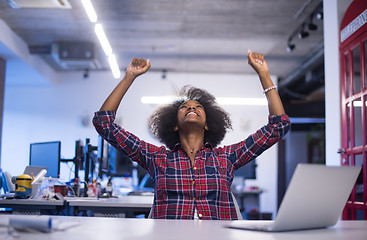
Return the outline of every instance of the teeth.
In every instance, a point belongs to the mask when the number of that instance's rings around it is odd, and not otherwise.
[[[193,112],[190,112],[186,115],[197,115],[197,114]]]

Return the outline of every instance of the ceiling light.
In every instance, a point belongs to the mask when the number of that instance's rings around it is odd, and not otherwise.
[[[295,49],[295,45],[296,44],[292,43],[292,37],[288,39],[287,46],[286,48],[287,52],[291,52]]]
[[[303,39],[309,36],[309,33],[306,31],[303,30],[299,32],[298,37],[301,39]]]
[[[81,1],[86,12],[90,20],[90,22],[94,23],[97,22],[97,15],[91,2],[89,1],[91,0],[81,0]]]
[[[318,26],[317,25],[313,23],[314,13],[312,13],[309,18],[309,21],[308,28],[310,31],[314,31],[317,30]]]
[[[118,65],[116,60],[116,56],[113,53],[112,48],[105,33],[101,24],[100,23],[96,23],[97,22],[97,15],[92,4],[90,0],[81,0],[81,1],[86,12],[91,22],[96,24],[95,25],[95,32],[100,43],[105,54],[108,58],[108,60],[113,76],[117,79],[121,77],[121,73]]]
[[[316,29],[318,28],[317,25],[311,22],[308,24],[308,29],[312,31],[318,30]]]
[[[311,13],[301,25],[297,27],[294,31],[289,37],[287,44],[286,50],[289,52],[293,51],[295,49],[295,45],[296,44],[292,43],[292,39],[297,35],[299,39],[303,39],[308,37],[311,34],[306,30],[306,26],[307,27],[309,31],[315,31],[318,29],[318,25],[314,24],[313,22],[314,18],[321,19],[319,20],[323,19],[323,16],[322,1]]]
[[[114,54],[110,54],[108,57],[108,61],[113,75],[115,79],[119,79],[121,77],[121,73],[118,65],[117,62],[116,58]]]
[[[295,48],[295,44],[289,43],[287,45],[286,51],[287,49],[287,52],[292,52]]]
[[[318,20],[322,20],[323,18],[323,12],[322,11],[317,13],[316,12],[316,17]]]
[[[308,32],[303,29],[305,29],[305,25],[303,23],[301,29],[298,34],[299,39],[303,39],[309,36],[309,33]]]
[[[106,36],[101,24],[96,24],[95,27],[95,32],[105,53],[108,57],[111,53],[112,55],[112,49],[110,44]]]

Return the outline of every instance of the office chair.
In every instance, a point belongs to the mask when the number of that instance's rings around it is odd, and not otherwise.
[[[141,181],[138,187],[140,188],[138,189],[142,189],[153,190],[153,182],[149,174],[146,174]]]
[[[235,207],[238,220],[243,220],[242,214],[239,207],[236,199],[232,191],[231,193]]]
[[[16,192],[15,191],[15,186],[12,182],[12,177],[10,173],[5,171],[6,172],[1,172],[1,177],[2,187],[4,191],[5,194],[10,193]]]
[[[243,218],[239,207],[236,199],[232,191],[231,193],[235,207],[238,220],[243,220]],[[152,212],[152,208],[149,213],[148,218],[151,218]]]

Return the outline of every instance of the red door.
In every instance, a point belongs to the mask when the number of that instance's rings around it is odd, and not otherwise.
[[[349,7],[343,19],[340,29],[340,41],[341,87],[341,109],[342,145],[341,152],[342,160],[341,165],[353,165],[362,166],[362,171],[343,212],[342,218],[346,220],[367,219],[367,166],[366,162],[367,156],[367,126],[366,119],[367,97],[367,1],[363,0],[354,0]]]

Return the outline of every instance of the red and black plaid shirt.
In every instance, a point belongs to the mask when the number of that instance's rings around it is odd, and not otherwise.
[[[238,219],[231,193],[231,186],[234,175],[234,171],[258,156],[265,150],[277,142],[286,134],[290,127],[288,115],[274,116],[269,116],[269,123],[251,135],[245,140],[233,145],[215,148],[207,142],[196,154],[194,167],[183,148],[178,143],[172,151],[163,146],[159,147],[145,142],[114,123],[115,112],[102,111],[95,113],[93,123],[98,133],[121,152],[127,155],[148,171],[154,182],[154,198],[152,218],[175,219],[194,219],[194,213],[196,208],[200,219],[225,220],[231,220]]]

